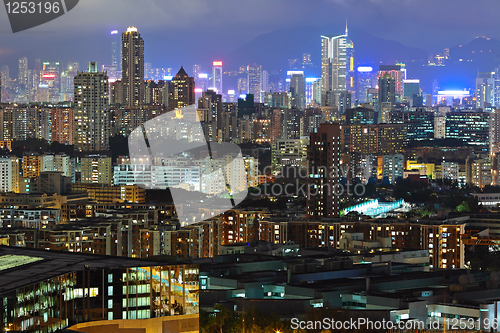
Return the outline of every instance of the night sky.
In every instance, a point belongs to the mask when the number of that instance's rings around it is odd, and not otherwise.
[[[214,54],[220,54],[221,58],[260,35],[282,29],[303,26],[331,26],[331,31],[325,31],[326,34],[341,32],[347,18],[350,28],[368,32],[378,37],[400,42],[406,46],[420,48],[430,52],[440,52],[443,48],[469,42],[476,36],[484,35],[500,39],[498,16],[500,9],[500,1],[494,0],[324,0],[251,0],[247,1],[228,0],[81,0],[77,7],[65,15],[41,26],[23,32],[12,34],[5,9],[0,9],[0,65],[6,64],[11,67],[11,78],[17,74],[17,58],[28,55],[29,67],[33,68],[35,57],[47,61],[56,60],[64,62],[72,60],[80,62],[82,68],[87,61],[96,61],[101,64],[110,62],[110,31],[116,29],[122,32],[132,25],[137,27],[145,41],[146,62],[152,62],[153,67],[176,67],[183,63],[188,69],[195,61],[208,68]],[[318,47],[310,53],[320,52],[320,42],[318,37]]]

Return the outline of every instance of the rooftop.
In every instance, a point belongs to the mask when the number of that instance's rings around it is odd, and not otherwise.
[[[161,260],[139,259],[122,257],[55,251],[50,251],[16,247],[0,246],[0,293],[7,292],[28,285],[54,277],[76,271],[81,271],[87,269],[108,269],[134,267],[157,266],[182,264],[188,262],[182,262]]]

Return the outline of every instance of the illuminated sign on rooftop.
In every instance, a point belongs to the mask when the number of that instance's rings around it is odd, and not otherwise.
[[[447,90],[443,91],[438,91],[438,95],[445,96],[469,96],[470,94],[470,92],[465,90]]]
[[[361,73],[365,73],[372,72],[373,71],[373,67],[369,66],[359,66],[357,70],[359,70],[357,71]]]
[[[222,61],[213,61],[213,66],[216,67],[221,67],[223,65]]]
[[[287,71],[287,76],[296,75],[304,75],[304,71]]]
[[[207,79],[208,78],[208,74],[203,73],[198,75],[199,79]]]

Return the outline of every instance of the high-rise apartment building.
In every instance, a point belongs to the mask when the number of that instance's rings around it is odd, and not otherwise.
[[[19,158],[15,157],[6,157],[4,158],[0,158],[0,192],[10,192],[19,193]]]
[[[404,171],[404,156],[401,154],[396,154],[392,155],[383,155],[383,177],[387,177],[387,179],[391,184],[395,183],[398,179],[403,177]]]
[[[123,105],[130,107],[138,106],[142,104],[144,99],[143,87],[144,75],[144,41],[141,37],[136,27],[129,27],[126,32],[122,34],[122,78],[123,100]]]
[[[320,220],[323,218],[336,217],[340,216],[339,191],[338,186],[340,182],[341,173],[340,169],[341,137],[341,126],[338,124],[329,124],[325,123],[320,125],[318,131],[310,134],[310,142],[307,151],[308,170],[307,187],[307,220]]]
[[[27,154],[23,156],[22,161],[22,174],[23,178],[31,178],[38,177],[40,173],[41,169],[41,158],[42,157],[37,154],[31,153],[33,154]]]
[[[466,161],[466,182],[468,185],[477,186],[480,188],[483,188],[488,185],[493,185],[492,170],[492,161],[489,155],[479,155],[477,159],[472,158],[468,157]]]
[[[102,155],[89,155],[81,159],[81,182],[87,184],[96,184],[111,185],[113,180],[112,163],[112,158],[108,156]]]
[[[280,170],[281,168],[292,167],[306,167],[307,163],[307,147],[309,143],[309,138],[302,138],[300,139],[293,139],[289,140],[281,139],[276,140],[276,142],[272,144],[272,165],[275,170]]]
[[[295,139],[300,139],[301,133],[301,111],[298,109],[292,108],[290,109],[283,109],[281,119],[282,123],[281,138],[286,140]]]
[[[41,172],[61,172],[63,176],[71,178],[74,183],[75,179],[75,159],[65,154],[45,154],[41,156]]]
[[[74,108],[51,108],[49,112],[50,116],[51,142],[58,142],[67,145],[73,145],[74,135],[74,128],[75,124],[74,119]]]
[[[4,139],[21,140],[25,140],[31,138],[43,139],[49,141],[50,141],[50,127],[49,110],[39,105],[18,105],[10,109],[4,109],[3,113]],[[13,136],[10,137],[5,135],[9,133]]]
[[[99,72],[95,62],[88,63],[88,70],[85,72],[79,72],[74,80],[75,88],[75,103],[74,114],[75,118],[74,129],[74,145],[81,151],[101,151],[109,149],[109,133],[108,96],[108,79],[105,72]]]
[[[343,144],[348,152],[353,153],[359,153],[365,155],[385,155],[398,154],[403,152],[407,139],[405,124],[381,124],[377,125],[365,124],[360,125],[348,125],[342,126],[342,135]]]
[[[490,154],[496,154],[500,153],[500,109],[496,109],[491,112],[490,117]]]

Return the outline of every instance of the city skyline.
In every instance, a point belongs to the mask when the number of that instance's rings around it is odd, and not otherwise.
[[[393,40],[387,40],[365,32],[349,24],[349,39],[354,40],[355,47],[354,66],[370,65],[374,67],[383,64],[406,63],[410,78],[419,78],[424,89],[430,90],[436,79],[443,90],[474,90],[477,71],[484,72],[493,70],[493,64],[500,53],[500,41],[489,37],[476,36],[469,40],[460,38],[460,44],[445,48],[442,41],[443,46],[435,52],[428,53],[421,49],[409,47]],[[211,53],[212,48],[206,48],[206,55],[200,56],[198,52],[189,52],[191,46],[182,44],[186,41],[176,41],[176,52],[158,58],[163,44],[157,37],[157,32],[142,33],[146,36],[145,59],[145,71],[149,68],[173,68],[174,71],[182,65],[190,69],[195,65],[200,66],[201,73],[211,74],[213,61],[223,61],[226,81],[233,84],[230,89],[238,90],[236,84],[227,79],[227,74],[238,70],[239,67],[257,63],[268,73],[284,77],[284,73],[291,68],[290,61],[295,58],[300,58],[305,54],[310,54],[312,65],[304,69],[306,77],[321,77],[321,51],[317,45],[321,42],[318,36],[332,34],[342,34],[346,26],[337,23],[330,26],[307,28],[298,38],[305,39],[306,44],[299,44],[294,48],[281,48],[273,42],[283,36],[285,40],[290,40],[290,32],[299,32],[302,28],[290,30],[278,30],[258,37],[236,49],[222,48]],[[126,25],[122,28],[97,32],[79,39],[80,44],[86,44],[86,38],[92,39],[93,46],[89,44],[85,51],[79,52],[71,40],[65,40],[65,47],[52,47],[48,48],[44,45],[28,52],[0,53],[0,65],[9,67],[12,78],[16,78],[20,59],[27,56],[29,68],[34,68],[33,63],[37,59],[60,62],[64,65],[74,62],[85,64],[89,62],[97,62],[99,66],[107,66],[109,77],[114,77],[117,69],[113,64],[116,60],[115,41],[116,32],[126,31]],[[431,61],[441,62],[447,52],[456,57],[444,68],[427,67]],[[471,51],[478,51],[476,58],[457,64],[458,58]],[[277,48],[274,52],[262,54],[255,49]],[[489,54],[480,55],[481,50],[490,48]],[[51,53],[55,49],[59,49],[57,55],[43,55]],[[140,26],[139,31],[148,31],[146,24],[143,30]],[[37,41],[32,41],[30,45],[36,45]]]

